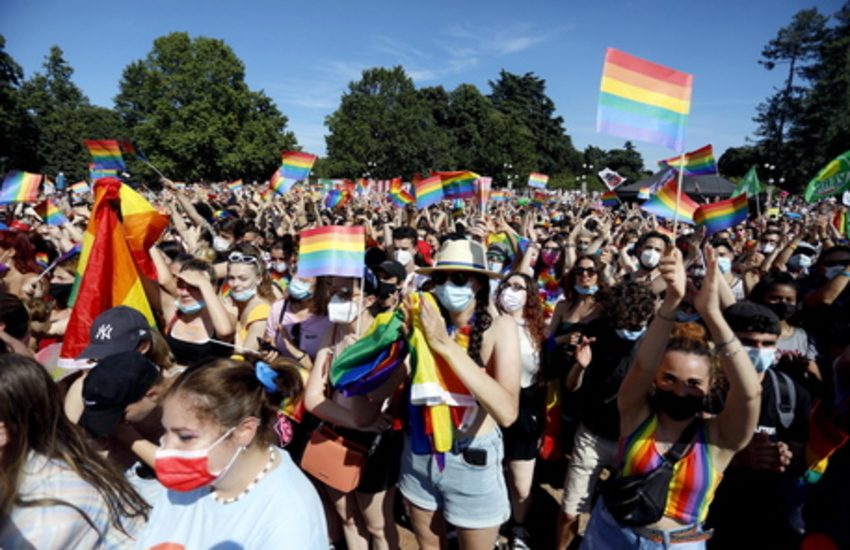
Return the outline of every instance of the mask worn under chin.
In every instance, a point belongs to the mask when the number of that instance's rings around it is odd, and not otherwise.
[[[231,428],[211,445],[205,449],[187,451],[179,450],[172,450],[160,448],[156,450],[154,468],[158,479],[166,488],[181,492],[192,491],[207,486],[226,475],[239,456],[247,448],[242,445],[238,448],[229,462],[221,471],[215,473],[209,472],[209,452],[236,429]]]
[[[797,305],[788,303],[781,302],[779,303],[769,304],[765,305],[774,312],[780,320],[785,321],[792,317],[798,310]]]
[[[296,278],[291,281],[288,287],[288,293],[291,299],[297,301],[301,301],[310,298],[312,295],[312,290],[310,284],[307,282]]]
[[[661,253],[654,249],[647,249],[642,251],[640,255],[640,263],[643,268],[647,270],[651,270],[655,268],[660,261],[661,257]]]
[[[826,277],[831,280],[838,276],[845,268],[840,265],[835,266],[826,267],[825,274]]]
[[[675,315],[677,322],[688,323],[698,322],[701,318],[698,313],[688,313],[677,310]]]
[[[409,251],[403,250],[396,250],[394,256],[395,256],[395,260],[403,266],[406,266],[413,261],[414,257]]]
[[[230,241],[218,236],[215,236],[213,242],[213,246],[214,250],[220,252],[224,252],[228,250],[231,245]]]
[[[774,362],[776,353],[776,347],[760,348],[745,346],[744,347],[755,369],[758,373],[762,373],[772,366]]]
[[[573,288],[575,292],[581,295],[595,295],[598,291],[598,286],[585,287],[575,284]]]
[[[255,288],[245,290],[241,291],[231,291],[230,295],[232,299],[238,302],[246,302],[251,300],[256,294],[257,289]]]
[[[704,409],[704,401],[702,397],[690,395],[684,396],[680,396],[671,391],[657,389],[652,398],[652,406],[656,411],[663,412],[673,420],[680,421],[692,418]]]
[[[622,339],[631,341],[635,341],[642,336],[646,329],[644,326],[640,329],[635,331],[631,331],[626,329],[616,329],[616,334]]]
[[[463,286],[457,286],[449,282],[437,286],[434,291],[435,294],[440,303],[450,312],[457,313],[465,310],[474,298],[474,293],[469,282]]]
[[[730,272],[732,268],[732,262],[731,258],[725,257],[718,257],[717,260],[717,264],[719,269],[721,273],[725,274]]]
[[[527,291],[524,290],[520,291],[516,291],[510,288],[506,288],[501,294],[499,298],[499,302],[503,309],[508,312],[511,313],[520,309],[525,305],[527,295]]]
[[[191,314],[196,313],[202,310],[205,306],[205,302],[201,299],[200,301],[196,300],[188,304],[185,304],[178,300],[175,302],[175,306],[182,314]]]
[[[349,300],[344,300],[337,296],[333,296],[328,304],[328,317],[331,322],[337,324],[350,324],[356,319],[359,313],[358,305]]]

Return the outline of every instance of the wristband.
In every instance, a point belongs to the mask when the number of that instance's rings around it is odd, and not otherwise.
[[[846,271],[842,271],[838,274],[845,277],[850,277],[850,272]]]

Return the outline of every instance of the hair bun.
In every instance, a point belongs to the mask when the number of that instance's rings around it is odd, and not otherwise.
[[[671,331],[670,338],[673,339],[680,339],[695,340],[703,343],[707,342],[707,334],[705,329],[701,324],[692,322],[687,322],[685,323],[675,323]]]

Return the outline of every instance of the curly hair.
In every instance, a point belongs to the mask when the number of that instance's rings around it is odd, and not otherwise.
[[[770,289],[776,286],[787,286],[793,288],[796,296],[796,300],[799,301],[799,284],[797,280],[787,272],[770,272],[763,276],[759,281],[752,289],[748,298],[751,301],[760,304],[765,305],[765,298]]]
[[[546,338],[546,323],[543,305],[539,292],[536,291],[537,287],[536,283],[531,277],[526,274],[518,272],[512,272],[504,277],[497,288],[496,296],[499,296],[504,289],[507,288],[507,283],[512,277],[517,277],[521,278],[529,291],[526,292],[526,302],[523,311],[523,317],[526,323],[526,326],[531,336],[532,342],[536,349],[540,350]]]
[[[637,330],[646,325],[647,321],[655,314],[656,296],[648,286],[632,281],[623,281],[612,287],[602,296],[601,301],[605,317],[612,321],[617,327],[632,330]]]
[[[584,260],[590,260],[594,265],[597,271],[597,284],[600,293],[604,293],[609,288],[602,275],[604,267],[597,256],[593,255],[581,255],[576,259],[575,263],[571,269],[560,278],[559,285],[563,292],[565,300],[570,301],[576,299],[576,293],[574,289],[576,282],[575,270],[579,263]],[[597,294],[597,299],[600,300],[603,294]]]
[[[490,288],[489,283],[489,279],[483,275],[475,274],[474,277],[478,283],[479,289],[475,294],[475,307],[473,316],[474,324],[469,339],[469,345],[467,351],[468,356],[477,364],[482,368],[485,366],[480,354],[483,341],[483,334],[489,329],[492,324],[493,319],[489,311]],[[450,326],[451,322],[447,311],[437,299],[437,303],[447,325]]]
[[[709,374],[710,394],[707,399],[720,398],[722,403],[722,398],[728,390],[728,383],[724,375],[713,346],[703,325],[696,323],[674,323],[664,352],[680,352],[705,357],[709,365]]]

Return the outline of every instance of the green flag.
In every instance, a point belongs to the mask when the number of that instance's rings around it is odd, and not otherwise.
[[[818,172],[818,173],[808,184],[804,197],[807,202],[813,202],[834,195],[850,188],[850,151],[846,151],[834,159]]]
[[[738,184],[731,196],[734,197],[744,193],[749,197],[755,196],[762,191],[761,185],[759,181],[755,166],[752,166],[745,176]]]

